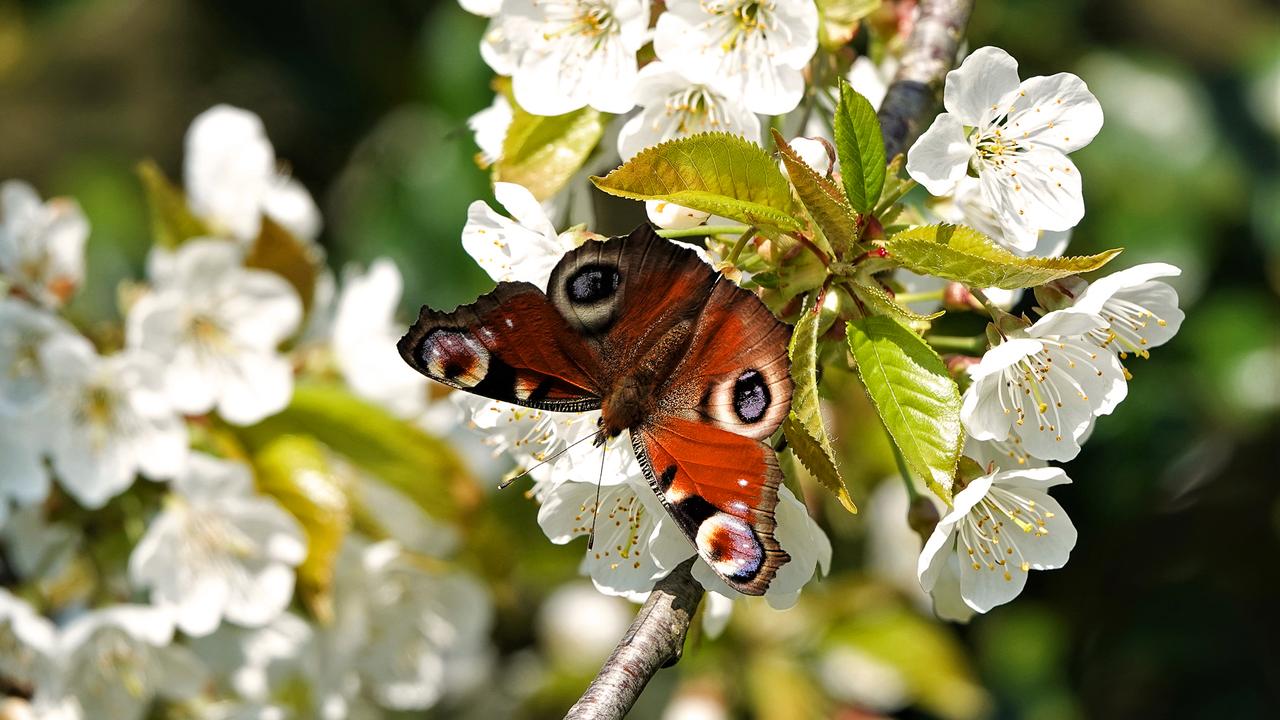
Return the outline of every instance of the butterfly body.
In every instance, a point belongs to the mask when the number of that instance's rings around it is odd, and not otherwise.
[[[546,293],[530,283],[500,283],[494,291],[448,314],[423,307],[418,320],[398,344],[403,359],[428,377],[478,395],[550,411],[601,410],[597,445],[626,432],[651,488],[702,557],[732,588],[748,594],[761,594],[788,557],[773,536],[780,470],[767,440],[788,412],[792,388],[786,351],[790,333],[755,297],[717,274],[691,251],[658,237],[647,225],[628,236],[588,243],[564,256],[552,273]]]

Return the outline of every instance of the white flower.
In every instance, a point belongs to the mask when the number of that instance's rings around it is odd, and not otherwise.
[[[876,65],[869,57],[862,55],[854,60],[846,77],[852,89],[865,97],[874,109],[879,110],[891,82],[899,64],[895,58],[891,57],[886,58],[880,65]]]
[[[1019,83],[1016,61],[1000,48],[986,47],[974,51],[958,68],[947,74],[944,92],[945,109],[908,152],[907,172],[933,195],[948,195],[971,170],[976,172],[984,198],[996,212],[1005,231],[1018,239],[1017,246],[1033,243],[1039,230],[1067,230],[1079,222],[1084,212],[1080,175],[1066,154],[1087,145],[1103,125],[1102,108],[1079,77],[1068,73],[1030,78]]]
[[[35,302],[47,307],[59,307],[70,297],[82,282],[84,270],[84,246],[89,233],[89,225],[78,204],[70,199],[56,198],[43,203],[30,185],[20,181],[7,181],[0,185],[0,275],[7,279],[11,286]]]
[[[1059,504],[1046,493],[1048,487],[1071,482],[1064,472],[1056,467],[997,472],[976,479],[954,497],[954,508],[939,522],[919,557],[918,574],[922,587],[933,595],[937,613],[946,619],[965,620],[974,612],[983,613],[1016,597],[1024,587],[1030,570],[1056,569],[1064,566],[1076,541],[1076,530]]]
[[[0,482],[0,529],[6,525],[9,515],[10,501],[22,507],[31,507],[44,501],[48,496],[51,486],[49,474],[45,466],[42,444],[26,423],[16,422],[11,418],[0,416],[0,421],[6,425],[0,433]]]
[[[514,220],[498,214],[483,201],[475,201],[469,206],[467,222],[462,232],[462,246],[495,281],[528,281],[544,289],[553,269],[565,252],[579,245],[580,234],[572,232],[557,234],[543,208],[526,188],[518,184],[499,182],[494,187],[495,198],[512,216]]]
[[[537,626],[540,643],[552,661],[573,671],[594,670],[610,653],[631,623],[634,611],[625,601],[602,595],[589,584],[581,581],[574,581],[558,586],[538,608]]]
[[[660,200],[650,200],[645,202],[646,213],[649,221],[659,228],[676,230],[696,227],[704,223],[710,217],[710,213],[692,209],[669,202]]]
[[[41,359],[55,388],[47,414],[42,412],[36,432],[44,435],[59,482],[82,506],[94,510],[131,486],[138,471],[154,479],[172,478],[182,468],[187,456],[187,432],[159,386],[160,366],[154,357],[133,350],[100,358],[86,339],[68,335],[53,338],[41,348]]]
[[[523,37],[517,42],[519,55],[512,77],[515,98],[520,107],[532,114],[551,116],[564,114],[588,105],[603,112],[625,113],[634,106],[633,90],[637,73],[636,52],[648,41],[649,0],[505,0],[501,12],[517,23],[503,30],[519,32]]]
[[[1047,460],[1067,461],[1078,455],[1081,440],[1095,415],[1109,414],[1128,393],[1124,370],[1113,353],[1103,352],[1083,334],[1106,326],[1099,316],[1070,310],[1049,313],[1030,327],[1016,333],[986,352],[981,361],[968,369],[973,382],[964,395],[960,417],[974,439],[1002,441],[1016,436],[1027,455]]]
[[[335,624],[322,640],[336,649],[335,658],[349,653],[361,685],[378,704],[393,710],[421,710],[434,706],[443,696],[470,688],[477,682],[487,660],[487,640],[491,619],[491,603],[484,589],[468,576],[427,572],[391,540],[355,549],[359,567],[338,575],[339,588],[335,600]]]
[[[75,331],[67,323],[51,313],[14,298],[0,298],[0,416],[21,414],[39,410],[47,401],[51,386],[47,371],[40,359],[40,348],[52,338],[59,336],[75,336]]]
[[[837,161],[830,143],[822,139],[811,137],[797,137],[792,139],[787,143],[803,162],[820,175],[830,177],[837,168]],[[786,172],[785,164],[780,163],[780,167]]]
[[[466,11],[472,14],[484,17],[492,17],[497,14],[502,8],[503,0],[459,0],[459,5]]]
[[[39,614],[25,601],[0,588],[0,676],[11,682],[29,684],[48,672],[55,646],[56,630],[51,622]]]
[[[298,328],[303,309],[295,291],[284,279],[270,272],[242,267],[240,247],[224,240],[198,239],[184,243],[174,255],[172,269],[130,308],[127,325],[128,344],[155,354],[163,363],[163,383],[173,404],[185,414],[200,414],[215,408],[228,423],[249,425],[284,408],[292,394],[293,376],[289,362],[275,351],[278,345]]]
[[[294,569],[306,557],[306,539],[300,524],[272,499],[255,494],[249,468],[237,463],[222,461],[201,453],[191,454],[184,472],[170,483],[172,492],[129,558],[129,577],[137,587],[150,589],[152,604],[172,611],[179,628],[188,635],[199,636],[210,634],[223,619],[245,626],[260,627],[277,617],[292,599],[295,579]]]
[[[313,649],[313,628],[297,615],[285,611],[260,628],[244,628],[223,623],[213,634],[191,639],[191,648],[239,696],[256,703],[265,703],[276,693],[293,681],[306,678],[304,657]]]
[[[640,71],[635,88],[636,103],[645,109],[630,118],[621,130],[618,139],[618,151],[623,161],[629,160],[646,148],[668,140],[685,137],[704,132],[725,132],[734,134],[759,144],[761,131],[758,117],[733,96],[719,89],[714,77],[697,83],[689,79],[677,65],[656,61],[647,65]]]
[[[428,410],[428,380],[405,364],[395,348],[404,327],[395,321],[395,314],[402,292],[402,280],[399,270],[390,259],[374,260],[366,273],[361,274],[353,267],[345,274],[342,291],[338,299],[332,334],[332,347],[335,359],[344,379],[357,395],[383,406],[401,418],[416,419]]]
[[[473,132],[476,145],[480,148],[479,161],[484,168],[490,166],[500,161],[507,133],[514,118],[513,109],[505,95],[498,93],[490,106],[472,115],[467,122],[468,126]]]
[[[1117,352],[1122,360],[1130,354],[1146,359],[1151,348],[1165,344],[1178,332],[1185,315],[1178,307],[1178,295],[1171,286],[1154,278],[1180,275],[1181,269],[1165,263],[1148,263],[1117,272],[1090,283],[1074,302],[1073,310],[1097,314],[1106,321],[1107,327],[1089,331],[1086,335],[1101,346]]]
[[[313,199],[301,184],[276,168],[275,153],[259,117],[252,112],[227,105],[217,105],[202,113],[192,122],[185,139],[184,181],[191,210],[209,225],[215,234],[228,236],[246,242],[256,239],[260,230],[262,214],[266,214],[300,239],[313,241],[320,229],[321,219]]]
[[[953,193],[930,206],[932,213],[946,222],[969,225],[1020,257],[1059,257],[1065,250],[1071,237],[1071,230],[1040,230],[1032,232],[1010,232],[984,194],[981,181],[977,178],[965,177],[958,182]]]
[[[753,112],[769,115],[786,114],[798,105],[804,90],[803,69],[816,52],[819,17],[816,5],[810,0],[667,0],[667,11],[658,18],[654,40],[655,51],[661,60],[678,68],[693,81],[712,82],[736,96]]]
[[[1048,466],[1046,461],[1028,454],[1019,436],[1011,433],[1005,440],[977,440],[970,436],[966,436],[962,454],[974,460],[981,467],[988,470],[993,468],[1005,470],[1015,470],[1025,468],[1038,468]],[[1085,432],[1076,441],[1083,445],[1092,428],[1092,421]]]
[[[59,637],[56,655],[56,671],[36,683],[36,702],[62,700],[70,718],[111,718],[115,720],[135,720],[142,717],[155,696],[177,699],[189,698],[199,692],[207,674],[196,656],[185,647],[173,644],[174,624],[168,613],[150,607],[134,605],[117,605],[84,613],[66,626]]]

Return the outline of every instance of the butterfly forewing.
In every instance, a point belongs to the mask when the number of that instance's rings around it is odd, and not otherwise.
[[[582,411],[600,408],[600,371],[595,352],[569,325],[541,290],[530,283],[500,283],[494,291],[447,314],[423,306],[418,320],[398,343],[400,354],[409,365],[433,380],[482,396],[545,410]]]

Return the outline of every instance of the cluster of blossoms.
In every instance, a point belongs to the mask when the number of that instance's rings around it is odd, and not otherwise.
[[[29,185],[15,180],[0,184],[0,520],[8,589],[0,588],[0,674],[8,687],[25,691],[37,718],[141,718],[157,696],[206,718],[347,717],[364,709],[423,710],[481,680],[488,655],[489,599],[476,579],[421,559],[447,545],[447,530],[424,515],[396,524],[410,500],[354,467],[335,470],[364,491],[359,500],[382,525],[376,537],[349,531],[320,560],[313,545],[332,542],[278,484],[269,489],[241,433],[286,409],[295,393],[295,375],[317,355],[329,358],[350,391],[423,428],[441,424],[440,403],[430,404],[424,380],[396,362],[394,313],[400,277],[393,264],[381,260],[364,277],[353,271],[336,300],[316,240],[321,218],[307,190],[280,171],[259,117],[244,110],[219,105],[196,118],[186,137],[185,210],[203,232],[151,250],[146,285],[124,291],[123,339],[85,335],[63,312],[84,278],[84,247],[91,228],[80,208],[68,199],[41,200]],[[305,289],[251,259],[267,236],[285,239],[320,278]],[[344,504],[339,484],[312,467],[292,469],[295,501]],[[328,563],[325,585],[301,587],[304,570],[315,562]]]
[[[480,50],[493,71],[510,79],[511,90],[471,120],[484,165],[499,162],[515,112],[554,116],[588,107],[617,115],[616,147],[601,145],[606,167],[660,143],[711,131],[728,132],[764,146],[761,129],[770,125],[803,134],[788,143],[820,177],[840,179],[829,118],[837,79],[829,70],[843,68],[843,79],[878,109],[898,61],[885,43],[875,62],[863,55],[847,64],[821,42],[831,17],[809,0],[734,1],[670,0],[654,15],[644,0],[462,1],[463,8],[491,19]],[[994,345],[980,358],[954,357],[964,391],[960,415],[967,438],[964,451],[985,473],[965,480],[918,558],[918,578],[942,617],[961,621],[1018,595],[1030,570],[1062,567],[1075,542],[1075,529],[1046,488],[1070,481],[1062,470],[1045,465],[1074,459],[1097,417],[1111,413],[1126,394],[1129,375],[1122,362],[1167,342],[1183,320],[1173,289],[1159,279],[1180,274],[1174,266],[1157,263],[1127,269],[1089,284],[1074,276],[1037,289],[1038,321],[1007,315],[1025,291],[973,288],[899,268],[879,281],[915,312],[980,307],[992,315]],[[1068,154],[1087,145],[1103,126],[1102,108],[1081,79],[1069,73],[1020,80],[1015,59],[996,47],[974,50],[945,80],[944,109],[905,155],[905,173],[933,196],[923,208],[906,210],[916,221],[964,224],[1018,258],[1059,258],[1084,214],[1082,180]],[[593,511],[609,516],[605,552],[588,553],[582,568],[603,592],[634,596],[690,554],[626,451],[611,453],[598,508],[593,491],[595,452],[573,443],[594,432],[594,417],[568,419],[493,402],[463,401],[490,442],[524,468],[553,458],[533,471],[540,523],[554,542],[564,542],[589,531]],[[564,208],[567,188],[552,196],[499,182],[495,193],[514,221],[480,203],[473,204],[462,242],[494,279],[545,283],[558,256],[585,240],[582,231],[557,234],[547,216]],[[830,558],[830,543],[786,489],[779,505],[778,536],[794,559],[767,594],[773,605],[784,607]],[[665,201],[648,201],[648,216],[659,227],[684,232],[733,222]],[[716,253],[728,245],[712,242],[694,249],[739,281],[751,275]],[[722,590],[708,571],[695,573],[710,591]]]

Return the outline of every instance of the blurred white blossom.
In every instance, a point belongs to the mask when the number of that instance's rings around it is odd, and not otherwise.
[[[52,622],[40,615],[25,601],[0,588],[0,676],[11,682],[30,684],[51,671],[50,665],[56,645],[56,629]]]
[[[40,349],[49,340],[57,335],[76,336],[75,330],[58,316],[18,299],[0,297],[0,416],[11,416],[41,409],[47,400],[51,386],[47,370],[40,358]]]
[[[200,636],[211,633],[223,619],[245,626],[259,627],[278,617],[292,599],[295,579],[294,569],[306,557],[306,538],[298,522],[272,499],[255,494],[248,467],[193,452],[184,471],[172,481],[165,505],[134,549],[129,561],[129,576],[137,587],[150,589],[152,603],[173,613],[178,627],[187,635]]]
[[[505,95],[500,93],[495,95],[491,105],[468,118],[467,125],[473,131],[475,143],[480,148],[479,163],[486,167],[498,162],[502,157],[503,146],[509,129],[513,120],[513,108]]]
[[[78,204],[72,199],[56,198],[43,203],[35,190],[24,181],[11,180],[0,184],[0,273],[10,286],[34,302],[47,307],[60,307],[81,284],[84,273],[84,246],[89,233],[89,224]]]
[[[752,112],[768,115],[778,115],[789,112],[799,104],[804,92],[803,70],[817,50],[818,10],[813,0],[667,0],[667,10],[658,18],[653,45],[659,59],[677,68],[693,82],[714,83],[736,97]]]
[[[35,433],[43,437],[60,484],[83,506],[92,510],[102,507],[108,500],[129,488],[138,471],[153,479],[169,479],[181,470],[187,458],[187,431],[160,387],[161,367],[155,358],[143,352],[127,351],[112,356],[100,357],[85,338],[63,334],[42,345],[40,357],[54,389],[48,411],[38,415]]]
[[[185,140],[184,182],[190,207],[216,234],[247,242],[257,239],[264,214],[303,240],[314,240],[320,231],[321,219],[313,199],[299,182],[277,168],[274,149],[267,137],[261,120],[255,113],[227,105],[216,105],[193,119]]]
[[[983,613],[1016,597],[1024,587],[1030,570],[1056,569],[1065,565],[1076,541],[1076,530],[1059,504],[1047,494],[1047,488],[1071,481],[1059,468],[1040,468],[997,472],[976,479],[954,496],[953,510],[941,519],[919,557],[918,573],[922,587],[933,595],[937,614],[945,619],[965,621],[975,612]]]
[[[174,253],[169,268],[150,290],[134,303],[126,320],[129,346],[150,352],[163,362],[163,386],[174,405],[185,414],[202,414],[215,408],[226,421],[241,425],[252,424],[284,408],[292,394],[293,372],[287,359],[277,352],[278,345],[298,329],[303,309],[295,290],[279,275],[242,266],[242,250],[231,242],[201,238],[185,243]]]
[[[959,67],[947,74],[944,91],[945,110],[907,152],[907,172],[935,196],[947,196],[970,171],[976,172],[985,202],[993,208],[1013,245],[1027,249],[1034,245],[1040,230],[1066,230],[1078,224],[1084,212],[1080,175],[1067,154],[1088,144],[1103,126],[1102,108],[1078,76],[1065,73],[1019,81],[1016,61],[1000,48],[984,47],[971,53]]]

